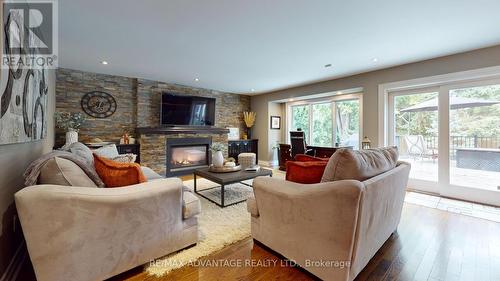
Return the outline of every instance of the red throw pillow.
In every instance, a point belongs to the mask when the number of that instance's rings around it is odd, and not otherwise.
[[[147,181],[145,177],[139,164],[135,163],[124,163],[111,160],[110,159],[93,154],[95,170],[106,186],[107,187],[119,187],[141,183]]]
[[[304,162],[296,161],[286,161],[286,180],[298,183],[309,184],[319,183],[320,182],[326,166],[328,162],[322,161],[308,161]]]

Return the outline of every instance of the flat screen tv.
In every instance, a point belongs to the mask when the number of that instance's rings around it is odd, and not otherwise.
[[[161,110],[161,124],[165,126],[173,126],[177,125],[192,126],[214,126],[215,122],[215,98],[211,98],[192,96],[177,95],[169,93],[162,93]]]

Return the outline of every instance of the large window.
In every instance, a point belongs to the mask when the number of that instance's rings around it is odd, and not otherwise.
[[[351,146],[358,150],[360,139],[360,95],[345,95],[343,96],[337,96],[333,98],[296,103],[289,106],[289,112],[290,116],[288,129],[289,131],[302,130],[305,132],[307,143],[311,145],[328,147],[337,146]]]
[[[359,131],[360,120],[359,113],[359,100],[351,100],[341,101],[335,102],[336,106],[336,111],[337,115],[336,122],[336,143],[342,146],[352,146],[357,149],[359,145]]]
[[[313,119],[311,137],[312,135],[311,144],[319,146],[333,146],[333,124],[332,103],[319,103],[312,105],[312,113]]]
[[[306,137],[306,141],[309,142],[309,114],[310,110],[309,109],[309,105],[300,105],[296,106],[292,106],[292,125],[291,125],[294,130],[303,130],[305,133]]]

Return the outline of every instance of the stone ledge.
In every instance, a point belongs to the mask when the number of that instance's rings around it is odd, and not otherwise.
[[[173,134],[228,134],[230,130],[225,128],[211,127],[205,127],[199,126],[201,127],[191,126],[175,126],[173,127],[140,127],[136,129],[137,133],[142,134],[162,134],[166,135]]]

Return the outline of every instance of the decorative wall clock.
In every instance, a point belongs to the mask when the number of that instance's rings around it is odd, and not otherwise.
[[[117,108],[117,103],[113,96],[108,93],[99,91],[94,91],[85,94],[81,100],[81,106],[84,112],[89,115],[96,118],[105,118],[109,117],[114,114]]]

